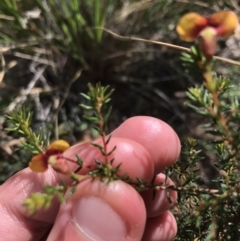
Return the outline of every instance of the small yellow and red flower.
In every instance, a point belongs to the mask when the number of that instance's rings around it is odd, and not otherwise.
[[[29,164],[30,169],[36,172],[45,172],[48,168],[49,157],[55,156],[61,154],[71,146],[65,141],[63,140],[58,140],[53,142],[48,146],[48,147],[46,151],[37,155],[32,158],[30,163]]]
[[[198,38],[199,40],[199,46],[203,53],[207,57],[212,57],[216,50],[216,36],[223,37],[227,37],[231,36],[234,32],[238,24],[238,17],[234,12],[226,10],[212,14],[210,17],[205,17],[198,14],[199,13],[192,12],[185,15],[181,18],[177,26],[176,30],[182,40],[189,42],[193,41]]]

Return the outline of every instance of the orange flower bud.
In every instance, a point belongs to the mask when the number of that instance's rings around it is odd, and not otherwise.
[[[201,32],[199,36],[199,47],[202,52],[206,58],[211,58],[214,54],[216,50],[216,31],[215,29],[211,27],[208,27],[201,31]]]
[[[35,156],[33,156],[33,159],[32,157],[30,164],[29,162],[29,166],[32,171],[39,172],[45,172],[48,168],[48,164],[47,157],[44,153],[40,153],[42,154],[39,154]]]
[[[230,11],[222,11],[214,14],[209,17],[208,22],[209,26],[211,26],[215,28],[217,32],[217,35],[221,37],[227,37],[231,36],[234,32],[238,24],[238,18],[237,16],[234,12]]]
[[[55,156],[51,156],[50,158],[49,156],[48,162],[52,167],[55,171],[63,174],[67,174],[71,172],[70,171],[69,167],[64,159],[57,159],[57,157]]]
[[[181,18],[177,26],[176,30],[180,37],[185,41],[189,42],[194,40],[199,34],[207,25],[208,23],[207,18],[204,17],[196,13],[192,12],[185,15]]]

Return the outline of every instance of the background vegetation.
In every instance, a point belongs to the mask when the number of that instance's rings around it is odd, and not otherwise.
[[[118,0],[37,0],[33,1],[23,0],[0,0],[0,60],[1,64],[0,89],[0,183],[28,164],[31,154],[23,150],[12,151],[21,144],[21,138],[16,134],[5,133],[4,129],[7,125],[5,114],[9,114],[13,110],[24,105],[27,111],[33,111],[33,130],[37,131],[41,128],[45,137],[49,136],[52,140],[60,138],[67,140],[72,144],[82,140],[94,138],[96,134],[82,117],[85,112],[78,106],[85,101],[78,93],[87,91],[87,83],[101,83],[115,89],[112,97],[113,111],[108,124],[109,132],[129,117],[137,115],[148,115],[160,118],[172,126],[180,136],[183,142],[188,137],[203,139],[202,145],[204,158],[200,158],[203,164],[203,177],[200,185],[208,186],[215,171],[209,160],[214,158],[208,152],[209,147],[207,142],[211,136],[206,135],[201,125],[205,118],[195,114],[192,110],[185,105],[187,88],[199,84],[203,81],[200,75],[196,72],[186,72],[180,58],[180,51],[166,46],[134,40],[130,37],[160,41],[189,47],[181,41],[175,32],[175,26],[180,16],[190,11],[195,11],[201,14],[207,14],[228,8],[240,14],[240,6],[237,0],[220,0],[193,1],[177,0],[138,0],[134,1]],[[234,37],[220,41],[218,55],[238,60],[240,55],[239,48],[239,35],[237,31]],[[216,62],[215,69],[218,74],[227,75],[233,83],[238,83],[238,66],[220,62]],[[186,235],[186,225],[181,227],[177,240],[192,240],[199,229],[195,227],[194,218],[189,228],[197,232],[191,232],[188,239]],[[240,97],[239,88],[235,88],[230,91],[229,95]],[[182,213],[178,219],[180,224],[184,217]],[[129,38],[122,38],[116,35],[124,36]]]

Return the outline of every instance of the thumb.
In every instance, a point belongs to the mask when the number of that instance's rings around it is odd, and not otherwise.
[[[93,181],[89,179],[79,183],[76,191],[71,198],[67,200],[62,204],[54,225],[47,241],[59,240],[84,241],[104,241],[108,240],[115,241],[120,241],[124,240],[129,241],[140,241],[145,227],[146,217],[146,213],[143,201],[139,194],[129,185],[121,181],[112,181],[109,183],[96,179]]]

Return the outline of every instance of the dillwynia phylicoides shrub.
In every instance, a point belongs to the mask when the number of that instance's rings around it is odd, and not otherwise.
[[[182,158],[176,164],[165,171],[166,177],[166,183],[150,184],[140,179],[134,182],[128,175],[118,175],[121,165],[113,168],[114,159],[109,160],[108,156],[116,149],[108,150],[107,145],[111,140],[111,136],[106,136],[105,127],[111,110],[108,106],[112,92],[108,87],[104,87],[99,84],[94,87],[89,84],[89,92],[81,95],[89,102],[89,105],[81,105],[89,114],[84,117],[92,123],[102,139],[102,145],[92,144],[102,152],[104,160],[96,160],[95,167],[88,167],[89,171],[85,176],[77,173],[85,165],[83,160],[78,156],[74,159],[64,158],[64,152],[71,146],[63,140],[57,140],[49,144],[48,140],[44,140],[42,133],[35,134],[30,128],[31,116],[23,109],[14,112],[7,117],[11,123],[10,131],[17,131],[25,137],[24,147],[32,151],[34,155],[28,166],[35,172],[44,172],[51,166],[54,170],[70,177],[73,181],[71,187],[73,193],[77,184],[88,178],[100,178],[100,180],[107,180],[106,184],[111,181],[120,179],[126,182],[140,192],[147,189],[153,189],[153,200],[157,190],[176,190],[178,194],[178,203],[172,208],[178,223],[178,234],[175,240],[238,240],[240,235],[239,229],[240,215],[240,198],[238,193],[240,188],[239,171],[240,152],[239,148],[240,142],[239,124],[240,116],[239,101],[237,97],[227,95],[234,87],[230,80],[213,72],[214,56],[217,45],[217,37],[228,37],[232,35],[238,23],[238,17],[231,11],[222,11],[207,17],[202,16],[196,13],[188,13],[180,19],[176,29],[181,39],[188,42],[195,41],[194,45],[189,52],[182,55],[182,59],[187,69],[194,69],[201,72],[204,80],[202,85],[190,88],[187,92],[190,102],[187,104],[208,121],[204,126],[206,131],[215,137],[206,143],[218,161],[214,165],[217,175],[212,179],[209,187],[199,185],[201,173],[200,164],[203,157],[200,142],[190,137],[184,146]],[[33,215],[41,208],[48,208],[53,197],[58,196],[60,200],[64,199],[65,192],[69,187],[64,181],[61,186],[45,186],[45,193],[32,194],[29,198],[25,200],[24,204],[29,213]],[[177,184],[173,186],[166,185],[168,176],[177,178]],[[69,163],[73,163],[77,166],[75,170],[69,168]]]

